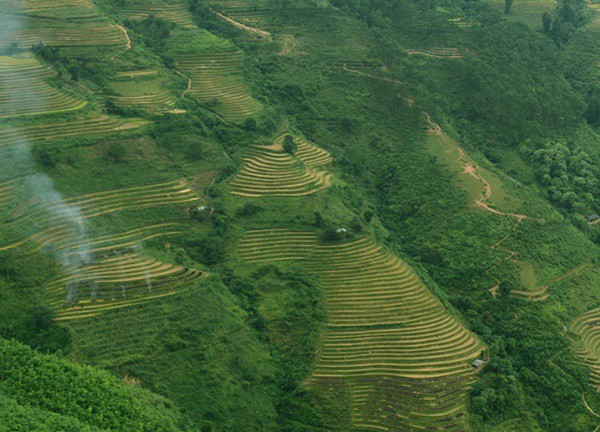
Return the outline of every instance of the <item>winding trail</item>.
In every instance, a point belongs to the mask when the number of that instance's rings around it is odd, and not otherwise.
[[[512,293],[523,298],[536,301],[544,300],[550,296],[546,292],[549,286],[566,278],[572,276],[577,276],[588,266],[587,262],[576,267],[564,274],[554,279],[543,286],[536,290],[520,291],[522,290],[513,290]]]
[[[189,81],[186,89],[182,91],[181,96],[181,98],[186,98],[186,93],[190,91],[192,88],[192,79],[177,68],[173,68],[175,71],[177,73]],[[225,124],[231,124],[224,119],[224,118],[214,111],[206,109],[210,112]]]
[[[122,26],[118,24],[115,24],[123,33],[126,39],[126,46],[124,50],[118,53],[111,57],[111,60],[113,60],[120,55],[129,50],[130,50],[132,45],[131,40],[125,27]]]
[[[569,378],[573,379],[573,377],[566,372],[555,363],[554,363],[553,359],[561,353],[566,350],[571,348],[566,348],[557,352],[551,357],[548,359],[548,363],[555,368],[564,375]],[[582,401],[587,411],[596,417],[600,418],[600,414],[596,413],[588,403],[585,397],[585,392],[583,386],[581,386],[581,395]],[[568,340],[572,343],[576,343],[568,334],[568,329],[561,320],[557,320],[563,329],[562,336]],[[594,430],[594,432],[598,431],[600,428],[599,424]]]
[[[271,40],[271,33],[267,31],[260,29],[248,26],[236,21],[229,17],[218,12],[213,10],[213,11],[218,17],[240,29],[247,32],[252,33],[258,36],[266,39]]]
[[[505,236],[496,243],[489,247],[493,250],[500,250],[500,246],[515,232],[523,221],[527,219],[534,220],[529,216],[522,214],[501,211],[493,208],[487,202],[493,194],[493,190],[490,184],[479,171],[477,166],[473,162],[469,160],[464,151],[459,145],[452,146],[448,143],[444,134],[439,124],[435,123],[427,112],[424,112],[428,125],[428,133],[439,137],[448,147],[457,151],[459,157],[454,161],[462,166],[462,173],[475,177],[484,187],[484,191],[479,198],[475,200],[473,204],[477,207],[485,211],[507,218],[512,221],[513,226]],[[511,294],[530,300],[541,301],[546,300],[549,296],[546,292],[549,284],[537,290],[531,291],[512,290]],[[502,251],[506,252],[506,256],[499,258],[498,262],[490,268],[485,271],[487,273],[517,255],[516,251],[503,248]],[[496,299],[501,282],[498,278],[491,276],[496,283],[489,290],[493,297]],[[568,275],[564,275],[559,280]]]
[[[478,207],[489,212],[503,216],[515,218],[520,222],[525,219],[532,219],[528,216],[523,214],[503,212],[491,207],[486,201],[490,199],[493,193],[492,187],[489,183],[480,173],[477,168],[466,156],[463,150],[460,146],[454,146],[453,148],[458,152],[459,156],[456,161],[456,162],[461,164],[463,168],[463,173],[473,176],[483,184],[485,192],[473,203]],[[440,126],[437,123],[433,122],[429,114],[424,112],[426,118],[429,125],[428,133],[438,136],[447,144],[448,144]]]
[[[192,89],[192,78],[186,75],[178,69],[174,68],[174,69],[176,72],[177,73],[183,77],[188,80],[188,84],[186,89],[182,91],[181,96],[183,98],[185,98],[185,94]]]

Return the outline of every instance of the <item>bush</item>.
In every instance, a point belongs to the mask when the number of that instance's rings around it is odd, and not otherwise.
[[[124,160],[127,153],[126,147],[120,142],[113,142],[108,148],[106,152],[106,157],[110,160],[114,162],[120,163]]]
[[[293,139],[290,135],[286,135],[283,142],[282,146],[285,152],[286,152],[292,155],[297,151],[297,146]]]
[[[246,203],[241,207],[236,210],[236,216],[241,217],[247,217],[252,216],[259,212],[263,210],[263,207],[259,205],[250,202]]]

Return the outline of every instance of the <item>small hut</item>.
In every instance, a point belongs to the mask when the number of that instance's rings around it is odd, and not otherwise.
[[[598,223],[600,220],[600,216],[597,214],[592,214],[588,216],[587,215],[587,220],[589,224],[591,224]]]
[[[480,359],[476,359],[470,364],[476,369],[481,369],[485,363],[485,361]]]

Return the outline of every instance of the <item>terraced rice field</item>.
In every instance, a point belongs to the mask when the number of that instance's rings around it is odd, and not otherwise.
[[[579,336],[579,340],[574,344],[573,349],[575,353],[581,360],[581,362],[590,368],[590,379],[593,386],[600,391],[600,308],[596,308],[578,317],[570,326],[570,331]]]
[[[120,308],[104,310],[100,315],[62,321],[71,327],[75,335],[78,354],[87,361],[107,367],[117,367],[128,363],[133,359],[155,359],[157,354],[155,348],[154,339],[164,334],[164,329],[171,327],[176,323],[185,325],[185,321],[190,321],[198,317],[182,317],[180,305],[177,312],[164,312],[172,304],[180,301],[175,294],[160,298],[156,298],[144,303],[132,304],[125,308]],[[186,292],[189,288],[177,292]]]
[[[26,116],[73,111],[83,108],[88,102],[79,100],[63,91],[51,87],[46,81],[56,75],[52,70],[41,65],[36,59],[28,57],[24,58],[19,58],[0,56],[0,119],[5,118]]]
[[[17,11],[23,11],[31,14],[50,13],[55,12],[58,10],[64,10],[70,7],[74,9],[85,9],[92,10],[93,6],[89,0],[46,0],[42,1],[36,0],[5,0],[4,7]]]
[[[143,4],[145,3],[132,4],[129,2],[122,8],[118,11],[121,17],[136,20],[144,19],[152,15],[156,17],[183,27],[193,27],[194,23],[192,15],[187,6],[186,2],[171,4]]]
[[[141,70],[124,71],[118,72],[114,75],[118,78],[127,78],[131,79],[143,77],[152,77],[158,75],[158,71],[153,69],[139,69]]]
[[[485,349],[481,342],[444,308],[406,263],[367,238],[336,244],[322,244],[315,233],[274,229],[249,232],[241,243],[239,251],[241,257],[253,264],[288,261],[295,262],[319,277],[325,293],[325,302],[329,319],[322,333],[318,357],[312,374],[306,384],[325,393],[332,386],[345,386],[351,395],[353,402],[352,416],[355,430],[437,430],[462,431],[466,429],[467,391],[476,378],[470,363]]]
[[[262,25],[268,25],[274,8],[266,1],[262,0],[249,2],[245,1],[218,0],[210,2],[219,12],[236,21],[245,25],[253,27],[259,27]]]
[[[168,112],[174,110],[176,107],[176,101],[170,91],[164,91],[156,94],[133,96],[111,96],[110,99],[120,106],[125,108],[146,110],[146,111],[157,114]]]
[[[144,186],[100,192],[67,199],[55,203],[49,202],[36,206],[29,206],[26,215],[17,221],[36,219],[36,220],[60,220],[64,216],[60,214],[53,214],[53,211],[59,211],[64,205],[76,208],[80,219],[95,217],[114,212],[135,209],[165,205],[180,204],[199,200],[183,179],[160,184]]]
[[[595,4],[591,4],[589,3],[585,6],[594,13],[594,15],[591,22],[590,21],[590,26],[596,28],[600,27],[600,3]]]
[[[47,45],[84,47],[89,46],[126,46],[127,40],[123,32],[117,25],[107,20],[93,5],[89,0],[4,0],[0,6],[0,18],[3,23],[3,27],[0,31],[0,46],[6,47],[16,44],[23,48],[28,48],[35,44],[42,42]]]
[[[134,253],[121,254],[114,251],[84,267],[75,266],[65,269],[65,274],[47,286],[46,291],[49,305],[57,311],[57,320],[68,320],[86,318],[97,315],[108,310],[117,309],[147,302],[151,300],[172,295],[193,284],[195,280],[201,276],[202,272],[146,258]]]
[[[26,203],[7,201],[0,213],[3,223],[4,232],[0,247],[0,251],[17,249],[24,254],[32,253],[46,247],[51,247],[55,250],[69,249],[68,245],[89,241],[81,238],[84,224],[88,219],[116,212],[168,205],[176,205],[198,201],[197,197],[184,181],[175,181],[167,183],[102,192],[62,200],[54,202],[35,203],[34,201],[20,199]],[[17,233],[9,236],[9,229],[13,229]],[[117,241],[113,238],[113,248],[117,247]],[[91,244],[88,249],[93,249]]]
[[[8,250],[19,246],[21,253],[32,253],[41,249],[45,246],[49,246],[55,253],[60,255],[67,260],[77,261],[77,257],[125,250],[136,247],[146,240],[181,233],[176,224],[164,224],[150,225],[146,227],[132,230],[122,233],[91,238],[85,236],[67,224],[56,226],[35,234],[16,244],[0,247],[0,251]]]
[[[458,18],[449,19],[449,23],[450,22],[455,25],[462,28],[467,28],[474,27],[479,25],[479,23],[475,22],[465,21],[462,17],[458,17]]]
[[[66,242],[58,243],[53,244],[53,248],[68,255],[75,255],[79,253],[83,250],[92,255],[111,252],[119,251],[124,249],[135,248],[143,242],[151,239],[175,234],[179,234],[183,232],[180,225],[173,223],[162,223],[143,227],[120,233],[90,238],[70,239]]]
[[[328,152],[300,138],[293,139],[297,146],[297,150],[293,156],[284,151],[281,144],[285,136],[281,136],[271,146],[253,146],[245,154],[243,167],[230,183],[230,193],[234,195],[249,197],[280,196],[292,197],[309,195],[329,187],[332,174],[319,168],[331,162],[332,158]]]
[[[517,0],[512,5],[510,14],[506,15],[508,19],[513,19],[524,23],[534,28],[538,29],[542,29],[542,21],[541,17],[544,12],[551,12],[557,7],[557,0]],[[498,9],[504,11],[505,5],[504,0],[494,0],[493,3]]]
[[[141,119],[128,119],[126,120],[105,115],[101,115],[94,118],[73,120],[65,123],[36,124],[28,126],[9,128],[0,130],[0,148],[14,145],[25,140],[32,142],[41,142],[73,138],[82,138],[88,136],[108,135],[114,133],[122,133],[135,130],[150,123]]]
[[[204,102],[218,101],[215,110],[227,120],[235,122],[240,121],[258,114],[262,109],[262,105],[250,95],[243,79],[242,73],[243,53],[239,52],[227,52],[199,55],[183,55],[177,58],[177,67],[191,79],[191,87],[186,93]]]
[[[458,59],[462,58],[469,53],[469,51],[457,48],[447,48],[435,48],[419,50],[408,50],[407,53],[409,55],[416,55],[430,58],[443,59]]]
[[[15,196],[14,197],[13,185],[14,181],[8,181],[10,182],[1,183],[0,186],[0,207],[4,206],[8,204],[14,200]]]

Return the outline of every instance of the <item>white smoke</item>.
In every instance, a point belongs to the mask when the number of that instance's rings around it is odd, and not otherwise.
[[[47,208],[47,214],[40,214],[23,222],[31,225],[34,231],[47,223],[53,226],[65,226],[73,236],[73,240],[79,244],[78,249],[74,251],[58,251],[50,245],[47,249],[60,263],[66,273],[72,277],[68,287],[66,298],[67,302],[76,302],[80,296],[80,282],[78,278],[79,270],[91,262],[93,258],[88,248],[87,222],[78,206],[67,203],[62,195],[57,191],[51,178],[37,169],[34,159],[31,145],[26,136],[21,136],[14,144],[6,145],[0,141],[0,180],[7,181],[20,178],[25,187],[22,196],[18,196],[21,206],[27,206],[34,202],[36,208]],[[0,73],[0,88],[2,111],[18,114],[17,109],[22,103],[22,90],[34,91],[37,87],[26,74],[22,76],[15,83],[15,74],[11,74],[10,79]],[[23,27],[22,16],[15,14],[0,14],[0,49],[7,50],[14,41],[18,40],[20,31]],[[36,107],[45,108],[46,98],[43,94],[35,95]],[[92,283],[92,296],[95,296],[95,288]]]

